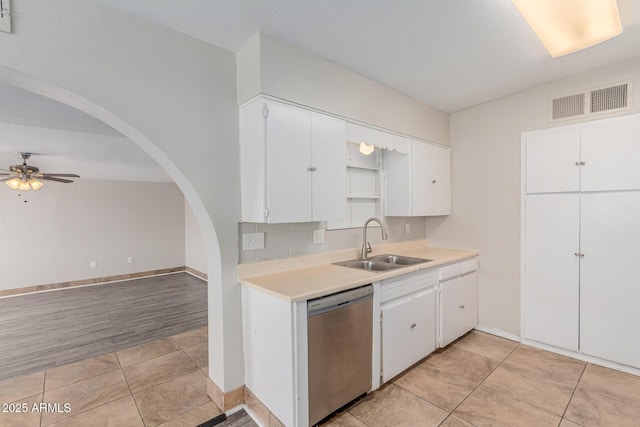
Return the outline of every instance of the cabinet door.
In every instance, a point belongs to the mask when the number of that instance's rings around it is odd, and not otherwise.
[[[478,272],[476,271],[462,276],[462,304],[463,308],[461,310],[463,331],[461,335],[462,335],[475,328],[478,323]]]
[[[344,219],[346,208],[346,161],[344,157],[346,136],[345,121],[317,114],[312,114],[312,152],[311,159],[314,170],[312,174],[312,221],[338,220]]]
[[[387,303],[381,307],[382,317],[382,375],[385,382],[394,377],[435,350],[436,346],[436,306],[435,289],[429,289],[398,300]]]
[[[450,149],[420,142],[412,141],[412,184],[412,216],[450,215],[451,209],[451,158]]]
[[[575,163],[580,161],[580,132],[577,128],[572,130],[553,130],[530,134],[526,139],[526,193],[533,193],[580,191],[580,166]]]
[[[449,344],[462,335],[465,328],[463,311],[466,307],[463,301],[464,289],[463,279],[460,276],[441,283],[441,306],[440,310],[441,320],[440,324],[441,332],[440,347],[444,347]]]
[[[580,196],[577,194],[527,195],[525,215],[525,306],[525,338],[574,351],[578,351],[579,287],[579,257],[574,254],[579,252],[580,224]]]
[[[412,216],[412,200],[411,192],[412,190],[410,154],[406,154],[391,150],[384,150],[383,157],[385,176],[385,216]]]
[[[272,223],[312,221],[311,170],[311,113],[287,105],[268,103],[267,130],[267,182],[266,187],[269,213],[268,222]]]
[[[640,189],[640,145],[638,141],[640,133],[640,117],[634,116],[607,120],[587,125],[582,129],[581,138],[581,160],[585,162],[581,169],[581,187],[583,191],[627,190]]]
[[[583,353],[634,367],[640,368],[640,342],[637,338],[640,325],[640,287],[638,283],[637,272],[640,250],[640,228],[638,222],[640,215],[640,192],[614,193],[583,194],[581,214],[581,252],[585,255],[581,260],[580,318],[580,349]]]

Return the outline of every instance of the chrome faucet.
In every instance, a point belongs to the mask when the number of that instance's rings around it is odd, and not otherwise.
[[[363,244],[361,254],[361,259],[366,260],[368,254],[372,252],[372,249],[370,245],[367,241],[367,227],[369,223],[373,221],[378,223],[381,227],[382,239],[385,240],[387,239],[387,234],[383,225],[381,221],[373,217],[366,220],[363,227]]]

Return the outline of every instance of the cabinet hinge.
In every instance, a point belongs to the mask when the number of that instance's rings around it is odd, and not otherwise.
[[[269,216],[269,209],[267,208],[264,209],[264,214],[265,218],[268,218]]]
[[[268,116],[268,108],[266,105],[263,110],[263,115],[266,119]]]

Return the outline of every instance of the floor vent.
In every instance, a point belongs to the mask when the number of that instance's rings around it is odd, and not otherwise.
[[[551,99],[550,117],[551,121],[564,120],[601,114],[610,113],[623,110],[627,110],[631,108],[631,82],[624,82],[618,84],[589,89],[582,92]]]

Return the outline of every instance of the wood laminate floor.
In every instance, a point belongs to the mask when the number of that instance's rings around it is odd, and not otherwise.
[[[66,289],[0,298],[0,380],[21,376],[127,348],[157,339],[174,335],[207,325],[207,282],[186,273],[177,273],[168,275],[93,286]]]

